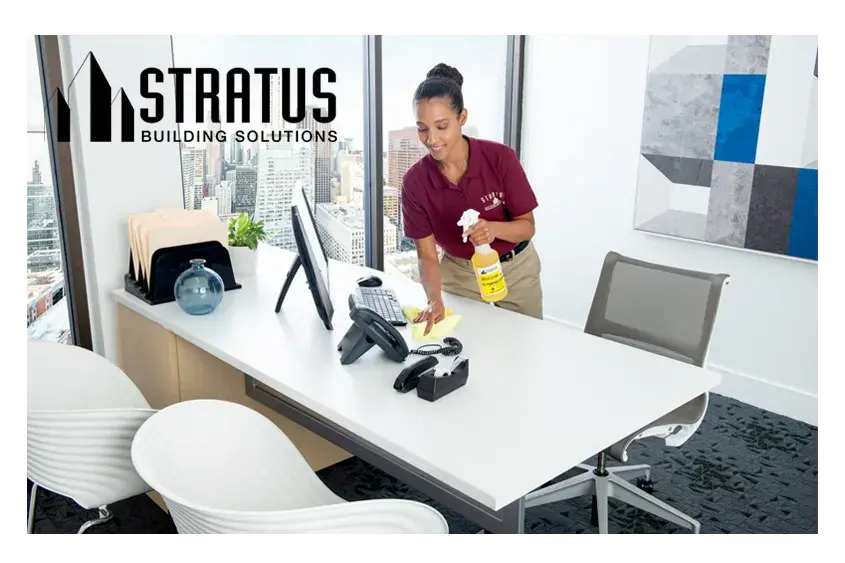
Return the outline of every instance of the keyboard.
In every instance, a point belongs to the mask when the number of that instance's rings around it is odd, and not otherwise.
[[[403,312],[396,294],[394,290],[377,287],[372,288],[358,287],[354,294],[354,300],[357,306],[363,306],[371,309],[390,323],[395,326],[404,326],[408,324]]]

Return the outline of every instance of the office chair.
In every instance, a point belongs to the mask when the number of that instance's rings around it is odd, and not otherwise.
[[[217,400],[192,400],[171,405],[149,418],[138,431],[132,445],[132,459],[139,473],[163,498],[179,533],[448,533],[448,526],[443,516],[432,507],[413,501],[386,499],[346,502],[326,487],[294,445],[276,425],[259,413],[241,404]]]
[[[729,281],[729,275],[704,273],[660,265],[630,258],[611,251],[605,259],[585,328],[586,333],[698,366],[704,366],[723,288]],[[596,467],[583,464],[577,466],[584,472],[558,483],[536,490],[526,497],[526,508],[590,494],[594,495],[594,517],[601,533],[608,533],[608,498],[612,497],[672,522],[695,533],[701,531],[699,522],[651,495],[650,466],[644,465],[607,467],[608,456],[620,462],[627,462],[627,449],[633,441],[651,437],[664,440],[666,445],[676,447],[687,441],[700,425],[709,403],[709,393],[705,393],[617,442],[598,454]],[[625,479],[642,478],[636,487]]]
[[[85,509],[97,508],[99,518],[85,522],[77,532],[83,533],[92,526],[106,522],[112,517],[107,505],[150,491],[150,487],[137,475],[130,457],[130,446],[136,430],[155,412],[128,376],[102,356],[81,347],[29,339],[27,346],[27,476],[33,483],[30,498],[27,533],[33,533],[34,516],[38,489],[43,488],[70,498]]]

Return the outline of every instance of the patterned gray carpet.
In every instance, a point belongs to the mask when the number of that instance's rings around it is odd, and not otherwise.
[[[704,533],[817,533],[818,431],[816,427],[773,414],[719,395],[712,395],[709,410],[699,430],[682,448],[667,448],[654,441],[642,441],[630,450],[630,463],[649,463],[652,467],[654,495],[699,520]],[[478,527],[383,472],[357,459],[351,459],[319,472],[321,479],[340,496],[350,501],[375,498],[404,498],[420,500],[438,508],[449,521],[451,533],[475,533]],[[105,524],[91,528],[85,533],[176,533],[171,518],[144,494],[110,506],[115,518]],[[526,533],[593,533],[597,531],[591,524],[591,497],[586,497],[526,510]],[[36,508],[35,533],[75,533],[86,520],[96,517],[96,510],[85,511],[65,497],[40,490]],[[611,499],[609,513],[610,533],[687,533],[678,527]]]

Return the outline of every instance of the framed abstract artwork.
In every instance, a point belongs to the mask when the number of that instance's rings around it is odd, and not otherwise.
[[[655,36],[651,39],[639,163],[634,227],[641,231],[806,260],[818,261],[818,36],[732,35],[728,36]]]

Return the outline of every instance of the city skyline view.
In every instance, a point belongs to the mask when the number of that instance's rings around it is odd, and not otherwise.
[[[300,185],[312,204],[318,230],[330,258],[364,265],[364,155],[362,143],[364,115],[362,37],[278,37],[172,36],[173,60],[178,67],[217,69],[222,76],[232,68],[278,67],[281,59],[286,67],[306,67],[306,77],[322,66],[332,68],[338,77],[330,90],[337,96],[337,119],[331,123],[315,122],[311,109],[322,106],[307,89],[306,116],[300,123],[286,123],[281,105],[287,102],[279,74],[271,75],[268,86],[270,121],[264,124],[253,108],[260,108],[263,86],[258,75],[252,77],[249,123],[213,123],[207,116],[202,124],[195,122],[196,108],[186,108],[184,129],[201,135],[223,131],[228,133],[224,141],[215,134],[196,142],[181,144],[184,201],[187,208],[212,210],[224,219],[244,212],[264,222],[269,234],[268,244],[295,252],[290,213],[291,200]],[[485,130],[496,133],[484,136],[501,142],[503,133],[506,37],[463,39],[383,38],[383,225],[382,241],[386,267],[396,269],[413,278],[418,277],[414,242],[404,237],[401,198],[402,179],[409,168],[428,152],[419,140],[414,121],[412,99],[416,87],[432,67],[446,59],[464,74],[464,92],[469,118],[463,133],[479,137],[478,116],[490,115],[483,123]],[[278,138],[272,142],[236,140],[234,133],[246,129],[265,132],[294,131],[297,137]],[[186,81],[185,101],[195,100],[195,83]],[[469,107],[472,95],[480,101],[480,111],[475,113]],[[310,142],[300,142],[300,132],[313,132]],[[225,96],[225,80],[220,81],[221,97]],[[501,57],[490,57],[499,48]],[[236,106],[236,121],[242,117]],[[439,48],[444,56],[436,57]]]
[[[384,36],[383,41],[383,68],[382,85],[384,150],[387,150],[389,131],[415,126],[412,98],[416,88],[432,67],[441,62],[457,67],[464,77],[463,95],[468,112],[468,125],[474,125],[486,138],[502,141],[504,128],[504,86],[506,71],[506,36],[478,36],[468,37]],[[337,98],[337,117],[331,124],[340,139],[352,138],[354,149],[363,150],[364,99],[363,94],[363,38],[359,36],[191,36],[173,35],[173,59],[178,67],[205,67],[216,68],[223,75],[232,68],[285,67],[304,67],[310,80],[310,73],[321,67],[331,68],[337,74],[337,82],[327,87]],[[242,129],[263,129],[260,119],[261,85],[260,77],[254,76],[251,85],[251,122],[221,123],[221,128],[229,133]],[[204,129],[206,124],[196,125],[195,107],[188,107],[195,98],[195,84],[192,79],[185,82],[186,120],[181,129]],[[312,97],[309,83],[306,105],[325,107],[325,102]],[[225,80],[220,80],[221,97],[225,91]]]

